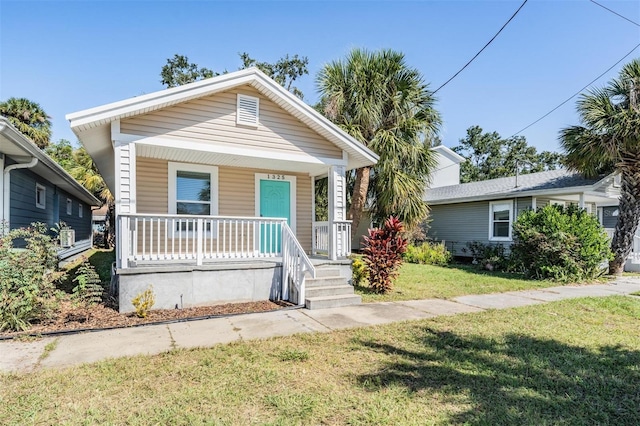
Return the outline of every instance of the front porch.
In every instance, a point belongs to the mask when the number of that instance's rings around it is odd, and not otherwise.
[[[222,216],[119,214],[117,220],[117,237],[119,242],[116,253],[116,272],[119,282],[120,311],[125,312],[133,310],[130,300],[152,284],[156,295],[156,308],[170,309],[232,301],[285,300],[298,305],[309,304],[306,288],[306,279],[316,279],[316,267],[339,269],[335,277],[347,281],[350,277],[350,261],[346,259],[350,252],[350,221],[314,222],[311,255],[304,250],[285,218]]]

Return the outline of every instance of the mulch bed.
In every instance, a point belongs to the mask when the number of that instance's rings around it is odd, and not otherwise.
[[[121,328],[150,323],[179,320],[211,316],[274,311],[292,305],[284,302],[261,301],[257,302],[235,303],[179,309],[151,310],[146,318],[138,318],[135,313],[120,314],[116,309],[102,305],[96,305],[92,307],[79,307],[68,301],[62,301],[58,310],[53,318],[33,325],[29,330],[22,332],[0,333],[0,337],[16,337],[22,335],[34,335],[55,332],[88,329],[113,328]]]

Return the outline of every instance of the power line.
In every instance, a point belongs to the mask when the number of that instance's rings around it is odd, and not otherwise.
[[[525,127],[511,136],[512,137],[516,136],[545,118],[552,113],[572,99],[581,93],[591,85],[602,77],[630,55],[640,46],[638,43],[635,47],[605,71],[599,75],[594,79],[577,92],[572,95],[557,106],[545,114],[541,117]]]
[[[433,92],[434,95],[456,77],[469,65],[490,45],[503,30],[513,19],[523,7],[527,2],[529,0],[525,0],[520,6],[508,20],[500,29],[471,59],[458,71],[450,78]]]
[[[639,27],[640,27],[640,24],[622,15],[603,5],[599,3],[594,0],[589,0],[593,3],[612,13],[625,20]]]

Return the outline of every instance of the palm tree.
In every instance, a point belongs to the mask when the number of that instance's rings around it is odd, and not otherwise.
[[[74,166],[68,171],[72,176],[88,190],[106,203],[113,202],[113,197],[89,154],[87,152],[83,146],[73,151]]]
[[[380,156],[380,160],[374,168],[367,167],[356,169],[348,217],[352,220],[352,234],[356,231],[368,199],[372,200],[371,210],[374,218],[382,219],[394,214],[411,227],[424,220],[429,210],[421,199],[435,161],[427,141],[436,134],[441,121],[439,114],[433,107],[434,99],[418,70],[407,67],[403,54],[390,50],[371,52],[361,49],[353,49],[345,59],[332,62],[324,66],[317,76],[316,83],[321,96],[319,108],[322,113],[348,133]]]
[[[569,127],[561,130],[560,137],[561,143],[567,154],[567,165],[591,177],[615,171],[621,174],[621,194],[619,202],[619,215],[612,241],[613,260],[609,262],[609,274],[620,275],[623,271],[625,261],[631,250],[635,233],[640,221],[640,59],[636,59],[622,67],[618,77],[612,80],[603,88],[590,90],[587,94],[583,94],[576,104],[582,125]]]
[[[115,207],[114,198],[103,179],[89,154],[83,146],[73,151],[73,167],[68,171],[77,181],[98,198],[108,205],[108,210],[105,234],[106,247],[113,247],[115,243]]]
[[[11,123],[22,133],[31,139],[39,147],[43,149],[49,144],[51,133],[51,123],[50,118],[38,104],[25,98],[13,98],[13,97],[4,102],[0,102],[0,115],[7,117]]]

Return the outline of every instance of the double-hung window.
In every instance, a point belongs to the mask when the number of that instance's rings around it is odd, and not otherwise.
[[[193,215],[218,215],[218,171],[217,167],[191,164],[177,163],[169,163],[169,203],[168,210],[170,214]]]
[[[510,199],[509,200],[502,201],[490,202],[489,208],[490,212],[489,225],[489,241],[512,241],[513,203]]]

